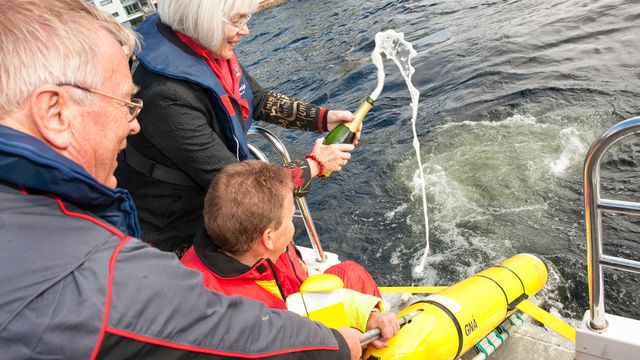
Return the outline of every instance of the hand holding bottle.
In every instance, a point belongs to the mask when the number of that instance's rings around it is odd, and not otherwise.
[[[336,127],[336,118],[340,118],[340,114],[329,114],[327,119],[329,124],[329,115],[332,115],[332,125],[335,126],[333,130],[331,130],[324,140],[324,145],[337,144],[355,144],[357,139],[359,138],[359,133],[361,129],[363,119],[372,107],[374,103],[374,99],[368,96],[361,104],[353,116],[353,121],[349,122],[340,122]],[[332,170],[328,169],[318,176],[325,179],[330,177]]]
[[[347,163],[351,156],[351,152],[354,150],[355,146],[351,144],[337,144],[327,145],[323,144],[324,138],[321,138],[316,140],[311,152],[312,155],[324,165],[324,172],[340,171]],[[320,172],[320,165],[315,160],[309,159],[306,161],[308,161],[311,171],[312,176],[318,176]]]
[[[356,119],[355,118],[354,114],[349,111],[345,110],[329,110],[327,116],[327,127],[330,132],[342,123],[349,123]],[[357,128],[354,144],[357,145],[359,139],[361,134],[362,124]]]

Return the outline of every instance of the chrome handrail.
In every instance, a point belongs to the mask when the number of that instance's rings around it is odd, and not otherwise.
[[[305,198],[303,197],[294,197],[299,211],[299,215],[303,220],[308,237],[316,256],[316,261],[320,263],[326,261],[326,256],[323,250],[313,221]],[[281,157],[282,163],[286,163],[292,161],[283,143],[273,133],[266,129],[258,126],[252,126],[249,130],[247,135],[259,135],[266,139],[276,150]],[[269,161],[267,157],[262,151],[252,144],[249,144],[249,150],[254,157],[260,160],[268,162]]]
[[[605,255],[603,253],[601,213],[605,211],[634,215],[640,215],[640,203],[607,199],[602,199],[600,195],[600,164],[603,157],[613,145],[623,138],[633,134],[640,133],[640,117],[635,117],[621,122],[613,126],[599,136],[591,146],[585,158],[584,171],[584,197],[587,245],[587,259],[589,291],[590,320],[586,323],[590,329],[600,333],[606,331],[608,326],[605,316],[604,285],[603,268],[607,267],[630,272],[640,272],[640,262],[622,258]]]

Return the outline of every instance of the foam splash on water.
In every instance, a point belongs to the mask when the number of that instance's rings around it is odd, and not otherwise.
[[[411,280],[428,285],[432,272],[438,284],[454,283],[472,274],[471,264],[480,264],[478,271],[517,252],[533,251],[530,243],[550,253],[563,250],[567,239],[574,239],[582,230],[579,226],[580,213],[571,208],[561,214],[558,209],[580,200],[580,188],[581,164],[588,147],[588,140],[597,135],[593,121],[578,122],[574,118],[556,117],[536,117],[526,113],[507,116],[501,115],[485,121],[459,121],[455,118],[431,129],[428,142],[422,142],[422,156],[426,191],[429,195],[430,239],[438,238],[434,251],[429,253],[424,271],[420,273],[412,272],[423,257],[423,240],[414,241],[421,238],[423,232],[419,200],[421,195],[422,181],[413,157],[404,159],[396,168],[395,178],[404,180],[411,193],[407,208],[395,210],[393,224],[409,225],[407,232],[413,235],[402,241],[407,251],[402,255],[411,257]],[[436,259],[443,253],[446,259],[440,262]],[[561,222],[567,222],[570,226],[557,226]]]
[[[582,159],[581,155],[586,153],[587,145],[583,143],[577,130],[573,128],[567,128],[560,131],[560,139],[563,149],[563,150],[559,158],[553,161],[549,165],[551,174],[558,176],[562,174],[570,165]]]
[[[376,45],[371,56],[374,64],[377,68],[377,85],[370,97],[375,101],[380,94],[384,85],[384,80],[385,76],[383,64],[382,54],[396,63],[404,79],[411,96],[413,142],[413,146],[415,150],[419,168],[424,216],[426,244],[423,257],[419,265],[414,268],[414,272],[420,273],[423,271],[429,250],[429,231],[426,196],[423,168],[420,150],[420,144],[417,136],[416,125],[416,121],[420,93],[411,82],[411,78],[415,71],[411,63],[411,59],[414,58],[417,54],[412,45],[404,39],[404,34],[391,29],[377,33],[375,37],[375,41]]]

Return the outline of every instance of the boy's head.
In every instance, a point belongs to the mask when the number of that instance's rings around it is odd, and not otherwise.
[[[233,256],[241,256],[250,251],[258,252],[260,257],[269,257],[275,260],[285,249],[287,244],[292,241],[294,228],[292,221],[294,209],[292,190],[293,186],[289,174],[280,166],[256,160],[249,160],[227,166],[219,173],[210,186],[205,199],[204,208],[204,225],[207,233],[219,249]]]

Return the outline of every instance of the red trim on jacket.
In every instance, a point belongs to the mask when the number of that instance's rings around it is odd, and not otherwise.
[[[109,261],[109,268],[108,277],[107,292],[105,300],[105,310],[102,324],[100,333],[97,341],[94,350],[90,359],[92,360],[96,359],[98,355],[108,327],[108,320],[110,312],[110,308],[112,296],[112,290],[113,280],[116,258],[121,250],[131,237],[123,239],[113,251]]]
[[[324,123],[326,118],[327,115],[328,117],[328,113],[327,111],[324,107],[320,107],[318,121],[318,130],[319,132],[323,132],[325,131],[324,127]]]
[[[62,200],[54,195],[50,194],[48,196],[52,198],[58,205],[62,213],[66,216],[82,219],[90,222],[102,228],[120,238],[121,242],[116,247],[112,253],[109,262],[109,267],[107,289],[105,296],[105,307],[100,332],[90,358],[92,360],[96,359],[105,336],[109,317],[112,293],[113,278],[116,258],[122,248],[132,237],[125,235],[117,229],[98,220],[86,214],[75,212],[68,210]],[[22,194],[28,195],[25,189]]]
[[[122,330],[109,327],[107,331],[112,334],[138,341],[155,345],[163,346],[180,350],[209,354],[214,355],[231,356],[237,358],[244,358],[253,359],[299,352],[317,350],[321,350],[334,351],[339,350],[339,347],[319,346],[315,347],[289,348],[281,350],[257,354],[249,354],[245,353],[221,351],[205,348],[175,343],[154,338]]]

